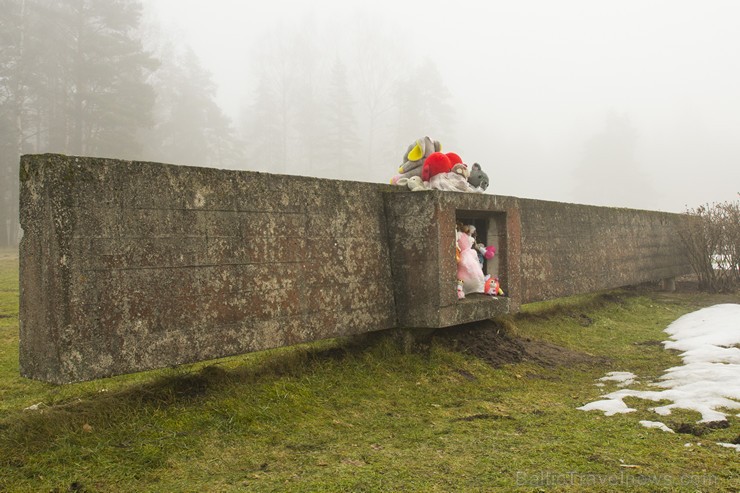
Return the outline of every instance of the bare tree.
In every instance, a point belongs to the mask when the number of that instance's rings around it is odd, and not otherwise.
[[[724,202],[723,203],[702,205],[694,209],[689,209],[680,228],[679,233],[694,271],[698,278],[701,289],[713,292],[733,290],[740,287],[740,202]]]
[[[179,47],[166,42],[159,50],[158,56],[162,61],[160,67],[151,79],[157,94],[154,117],[156,122],[151,131],[142,136],[147,159],[195,165],[232,168],[239,165],[243,156],[238,149],[238,142],[230,121],[215,101],[216,87],[209,72],[203,69],[195,53],[188,47]]]

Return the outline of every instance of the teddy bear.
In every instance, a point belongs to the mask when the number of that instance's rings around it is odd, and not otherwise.
[[[452,152],[449,152],[445,154],[449,159],[453,168],[455,167],[454,166],[463,164],[463,161],[461,157],[456,153]]]
[[[479,188],[482,190],[486,190],[489,184],[489,180],[487,174],[482,171],[480,164],[474,163],[470,172],[470,174],[467,180],[473,187]]]
[[[465,164],[461,162],[460,163],[454,164],[452,169],[451,171],[459,175],[467,181],[468,177],[470,176],[470,172],[466,164]]]
[[[488,187],[488,178],[478,163],[474,164],[471,171],[458,154],[451,152],[445,154],[441,152],[441,143],[426,136],[417,140],[408,146],[403,158],[403,163],[399,168],[397,174],[391,178],[390,183],[396,185],[404,186],[413,191],[436,189],[434,190],[481,193]]]
[[[418,191],[429,190],[428,185],[423,182],[421,176],[413,176],[408,178],[404,177],[398,180],[397,185],[402,186],[406,186],[412,191]]]
[[[449,173],[452,169],[453,164],[449,156],[440,152],[434,152],[426,158],[423,165],[421,177],[424,182],[429,182],[433,176],[445,173]],[[453,153],[449,153],[452,154],[457,155]]]
[[[473,186],[467,181],[469,174],[467,165],[463,163],[462,158],[456,153],[451,152],[446,154],[438,153],[434,153],[427,158],[424,165],[422,173],[422,180],[428,184],[428,188],[445,191],[470,192],[480,193],[484,190]]]
[[[432,153],[441,151],[441,143],[426,136],[416,140],[415,142],[409,145],[403,157],[403,163],[398,170],[398,174],[391,178],[391,184],[397,184],[401,178],[409,178],[413,176],[421,176],[425,159],[429,157]]]

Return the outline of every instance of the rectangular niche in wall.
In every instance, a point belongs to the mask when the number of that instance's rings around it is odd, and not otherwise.
[[[484,261],[483,269],[484,273],[499,278],[504,294],[508,293],[508,287],[506,267],[507,263],[506,232],[506,212],[456,210],[456,224],[475,226],[477,244],[481,243],[486,246],[492,246],[496,247],[496,253],[492,259]]]

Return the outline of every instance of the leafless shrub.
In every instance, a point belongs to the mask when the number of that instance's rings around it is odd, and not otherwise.
[[[703,205],[693,209],[688,209],[679,233],[694,271],[698,277],[700,289],[711,292],[730,291],[740,288],[740,201],[731,201],[719,203]]]

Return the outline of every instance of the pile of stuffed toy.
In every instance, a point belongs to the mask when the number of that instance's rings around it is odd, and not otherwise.
[[[407,187],[413,191],[429,190],[434,189],[446,191],[481,193],[486,190],[489,184],[488,176],[482,170],[478,163],[474,163],[470,170],[457,153],[441,153],[441,143],[426,136],[409,145],[397,174],[391,180],[391,184]],[[503,295],[498,278],[483,274],[483,259],[490,260],[495,255],[495,247],[482,245],[476,242],[475,226],[470,225],[457,224],[457,298],[464,298],[466,294],[481,293],[496,296]]]
[[[488,260],[492,259],[496,251],[495,246],[486,246],[477,242],[475,226],[458,223],[456,232],[457,290],[458,298],[464,298],[466,294],[479,293],[495,296],[503,295],[498,278],[488,275],[484,275],[483,268],[484,259]]]
[[[395,176],[391,180],[391,184],[407,187],[413,191],[436,189],[446,191],[451,191],[481,193],[487,189],[489,183],[487,175],[483,172],[479,164],[475,162],[470,169],[455,152],[441,153],[441,143],[426,136],[410,144],[403,157],[403,162]]]

